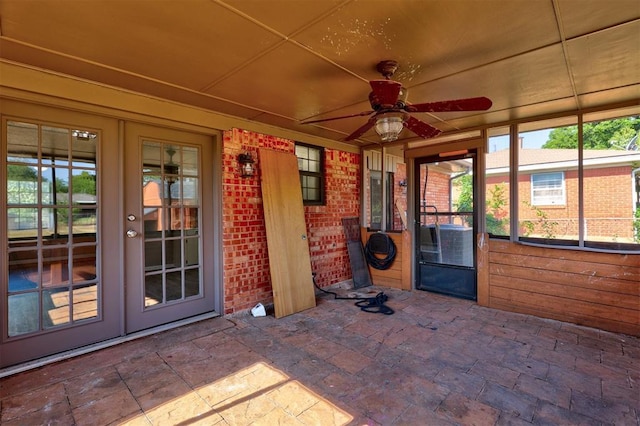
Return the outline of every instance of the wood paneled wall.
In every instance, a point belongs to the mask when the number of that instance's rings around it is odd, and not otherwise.
[[[488,255],[488,278],[485,289],[489,307],[554,319],[631,335],[640,336],[640,255],[615,254],[535,247],[498,240],[490,240]],[[480,277],[484,271],[479,271]]]
[[[397,251],[395,259],[390,268],[385,270],[379,270],[369,266],[369,270],[371,275],[372,283],[376,285],[406,290],[412,290],[411,279],[411,267],[412,263],[411,256],[411,235],[405,230],[400,233],[396,232],[388,233],[396,246]],[[366,231],[366,228],[362,228],[361,234],[364,246],[367,242],[369,237],[373,232]]]

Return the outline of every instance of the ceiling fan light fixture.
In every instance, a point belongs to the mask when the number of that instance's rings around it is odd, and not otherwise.
[[[375,131],[379,136],[382,142],[391,142],[397,140],[404,127],[404,121],[402,116],[394,115],[389,116],[382,116],[377,119],[375,126]]]

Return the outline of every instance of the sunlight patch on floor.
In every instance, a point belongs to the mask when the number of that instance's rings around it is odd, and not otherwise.
[[[296,380],[292,380],[284,373],[263,362],[259,362],[216,381],[208,384],[152,409],[121,424],[128,425],[145,424],[147,419],[151,424],[205,424],[209,425],[222,424],[252,424],[257,425],[290,424],[345,425],[352,421],[353,417],[306,387]]]

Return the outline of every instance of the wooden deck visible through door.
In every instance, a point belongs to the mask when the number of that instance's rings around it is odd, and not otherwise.
[[[263,205],[265,217],[270,270],[274,301],[275,315],[277,319],[315,306],[315,298],[306,228],[301,190],[298,175],[297,157],[293,154],[265,149],[259,149]]]

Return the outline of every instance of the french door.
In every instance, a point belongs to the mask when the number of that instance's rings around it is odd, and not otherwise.
[[[0,184],[6,191],[0,202],[0,242],[2,246],[0,261],[0,281],[2,334],[0,344],[0,368],[116,337],[120,334],[120,286],[119,241],[111,230],[118,228],[118,200],[119,176],[106,171],[118,170],[118,125],[116,120],[10,101],[2,100],[0,104],[2,115],[1,169]]]
[[[212,142],[210,136],[195,134],[127,122],[125,129],[125,167],[127,172],[125,186],[125,255],[126,329],[128,333],[208,312],[214,311],[214,264],[211,260],[214,236],[212,207]]]
[[[120,121],[110,118],[8,100],[0,100],[1,121],[0,160],[0,185],[5,191],[0,200],[0,368],[17,364],[119,337],[144,329],[221,309],[220,260],[219,249],[220,233],[215,224],[213,177],[213,140],[210,136]]]
[[[475,152],[470,152],[453,157],[443,158],[439,156],[417,159],[415,165],[417,181],[415,194],[416,218],[416,288],[468,299],[476,300],[477,296],[475,257],[475,225],[474,200]]]

